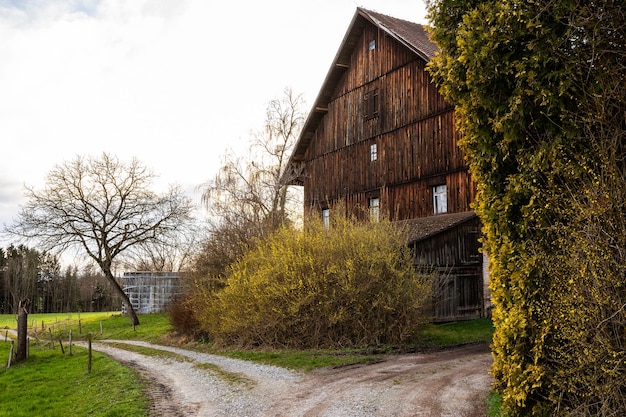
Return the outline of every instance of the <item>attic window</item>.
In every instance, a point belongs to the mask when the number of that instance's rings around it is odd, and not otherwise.
[[[375,49],[376,47],[376,40],[371,40],[368,45],[368,51],[371,51]]]
[[[378,116],[378,89],[374,89],[367,92],[364,97],[364,119],[368,120],[372,119]]]

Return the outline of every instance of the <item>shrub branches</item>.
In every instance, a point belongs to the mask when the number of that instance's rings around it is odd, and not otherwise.
[[[426,317],[424,311],[431,294],[431,282],[427,276],[418,274],[413,267],[413,258],[406,244],[406,234],[388,221],[376,223],[357,223],[345,218],[335,220],[327,231],[320,221],[310,221],[304,230],[281,228],[262,241],[234,264],[224,289],[211,294],[199,290],[200,297],[196,299],[198,317],[204,329],[214,341],[230,345],[298,348],[343,347],[401,343],[413,338]]]

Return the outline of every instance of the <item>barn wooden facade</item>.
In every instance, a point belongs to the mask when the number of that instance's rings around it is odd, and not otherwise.
[[[459,134],[455,127],[455,114],[453,106],[446,102],[430,78],[425,66],[438,49],[421,25],[358,8],[337,53],[294,149],[285,177],[290,184],[304,186],[304,209],[320,212],[323,216],[332,215],[332,208],[339,200],[350,210],[372,216],[387,215],[392,221],[409,221],[415,231],[411,244],[416,248],[416,261],[446,271],[449,281],[434,308],[440,321],[480,316],[484,310],[482,258],[478,250],[478,220],[470,207],[475,195],[475,188],[462,152],[457,145]],[[451,224],[441,219],[455,219]],[[467,250],[475,251],[468,257]]]

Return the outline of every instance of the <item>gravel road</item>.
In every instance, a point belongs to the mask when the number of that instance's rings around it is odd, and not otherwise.
[[[154,345],[142,342],[115,341],[169,351],[186,358],[185,360],[151,357],[113,347],[105,342],[94,344],[94,349],[102,352],[121,362],[138,369],[149,382],[148,393],[153,401],[149,416],[156,417],[184,416],[273,417],[373,417],[377,416],[414,417],[481,417],[485,415],[484,405],[492,380],[488,373],[492,359],[487,345],[473,345],[427,354],[392,355],[375,364],[322,369],[307,373],[295,372],[281,368],[170,347]]]

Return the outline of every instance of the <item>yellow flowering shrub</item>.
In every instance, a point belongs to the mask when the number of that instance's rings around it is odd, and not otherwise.
[[[358,346],[403,343],[416,336],[417,331],[426,319],[426,305],[431,296],[430,276],[418,273],[413,266],[413,258],[406,244],[406,233],[388,221],[373,223],[356,222],[345,218],[337,218],[327,230],[319,220],[311,220],[303,230],[281,228],[262,241],[235,263],[223,289],[196,301],[199,319],[205,332],[216,342],[228,345],[302,348]]]

